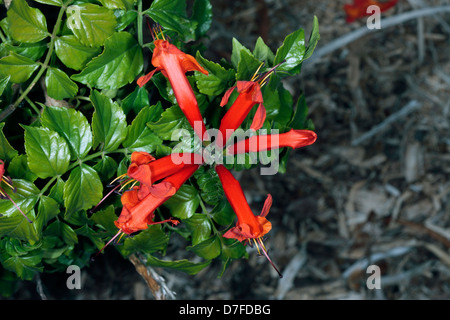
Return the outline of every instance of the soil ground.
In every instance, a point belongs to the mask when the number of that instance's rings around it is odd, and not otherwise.
[[[301,74],[289,79],[285,84],[296,99],[303,91],[319,138],[314,145],[291,152],[287,173],[261,177],[257,169],[243,172],[239,177],[254,212],[259,212],[267,193],[271,193],[274,200],[269,216],[273,229],[266,242],[272,259],[285,275],[281,280],[263,257],[258,256],[255,249],[249,251],[249,260],[235,260],[222,278],[217,278],[221,263],[215,263],[194,277],[170,270],[155,269],[178,299],[450,299],[450,13],[409,20],[390,28],[383,28],[383,20],[417,8],[450,5],[449,0],[400,0],[396,7],[382,14],[381,28],[325,55],[305,63]],[[321,37],[316,52],[334,40],[367,24],[365,18],[348,25],[342,6],[351,0],[249,0],[237,1],[213,0],[214,18],[209,35],[207,58],[213,59],[229,58],[232,37],[251,49],[259,35],[273,49],[279,47],[286,35],[302,27],[309,36],[314,14],[318,17]],[[67,279],[67,275],[41,277],[43,292],[48,299],[154,299],[146,284],[129,261],[124,261],[111,250],[110,254],[105,255],[83,273],[83,290],[58,292],[56,284]],[[366,272],[369,265],[379,266],[382,276],[380,290],[370,290],[367,284],[373,271]],[[28,283],[21,290],[23,298],[40,299],[35,283]]]

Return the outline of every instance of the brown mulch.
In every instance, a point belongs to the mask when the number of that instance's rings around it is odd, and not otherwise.
[[[268,193],[272,194],[274,201],[268,217],[274,227],[265,243],[274,262],[285,275],[281,281],[265,259],[257,255],[256,249],[249,250],[249,259],[234,261],[222,278],[217,278],[221,262],[214,263],[194,277],[170,270],[156,269],[177,299],[450,299],[450,291],[450,77],[450,14],[422,19],[422,32],[417,19],[375,32],[325,56],[309,67],[307,62],[301,74],[285,82],[296,99],[303,90],[319,138],[314,145],[291,152],[287,173],[261,177],[256,169],[239,173],[241,183],[255,212],[259,212]],[[212,0],[215,16],[209,37],[207,57],[211,59],[229,58],[232,37],[251,49],[259,35],[273,49],[279,47],[285,36],[301,27],[309,35],[314,14],[318,17],[321,37],[318,49],[340,36],[365,25],[365,19],[347,25],[342,5],[351,1],[261,0],[228,1]],[[47,297],[53,299],[154,299],[150,291],[131,263],[111,254],[101,258],[89,268],[83,271],[83,289],[76,292],[59,292],[51,289],[68,276],[42,276],[41,281]],[[413,4],[429,6],[450,5],[450,1],[401,1],[394,9],[381,15],[386,17],[411,10]],[[369,265],[378,265],[382,274],[380,290],[370,290],[366,284],[371,274],[366,271]],[[417,106],[393,121],[388,121],[411,102]],[[29,298],[37,298],[35,284],[27,284]],[[375,133],[362,140],[356,140],[375,127]]]

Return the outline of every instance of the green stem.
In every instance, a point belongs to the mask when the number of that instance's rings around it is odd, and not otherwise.
[[[73,163],[68,167],[67,172],[71,170],[82,163],[96,158],[103,155],[113,153],[126,153],[128,149],[117,149],[119,150],[111,151],[100,151],[93,154],[77,161]],[[43,195],[45,192],[53,183],[59,176],[54,176],[56,177],[52,177],[42,189],[40,194]]]
[[[143,24],[142,5],[142,0],[138,0],[138,12],[137,23],[138,41],[140,46],[142,47],[143,45],[143,28],[142,24]]]
[[[223,239],[220,232],[217,229],[213,221],[210,213],[207,209],[202,199],[199,193],[198,195],[199,203],[202,210],[203,214],[207,215],[207,216],[210,221],[210,223],[213,233],[217,236],[221,243],[222,246],[223,244]]]
[[[2,42],[6,42],[7,41],[6,38],[0,28],[0,40],[1,38]]]
[[[62,17],[65,11],[66,7],[62,6],[59,12],[55,26],[51,35],[51,39],[48,52],[44,61],[39,71],[26,89],[22,93],[20,96],[11,107],[8,114],[2,114],[0,121],[7,117],[11,113],[12,113],[25,98],[28,94],[44,73],[48,66],[51,57],[53,53],[56,36],[57,32],[59,31],[62,20]]]
[[[30,100],[32,99],[30,99],[26,96],[25,95],[25,99],[36,113],[37,113],[38,117],[40,116],[40,111],[38,107],[34,104],[35,103]]]

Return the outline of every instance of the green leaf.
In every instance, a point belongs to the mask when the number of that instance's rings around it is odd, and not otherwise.
[[[212,6],[209,0],[195,0],[194,4],[193,4],[191,20],[197,21],[196,33],[196,40],[204,36],[210,28],[212,19]]]
[[[42,196],[40,199],[38,207],[38,215],[35,223],[36,225],[36,229],[40,232],[41,232],[43,228],[47,223],[49,221],[58,215],[59,211],[60,213],[59,205],[55,200],[47,196]]]
[[[22,179],[27,180],[31,182],[36,181],[37,177],[30,169],[28,165],[27,156],[27,155],[23,154],[25,155],[20,155],[13,158],[10,163],[8,167],[8,171],[7,171],[10,176],[17,179]]]
[[[106,209],[94,212],[90,219],[91,220],[97,224],[103,227],[110,235],[115,235],[118,231],[118,229],[113,222],[117,220],[117,216],[115,212],[114,207],[115,206],[111,205],[106,208]]]
[[[115,160],[112,158],[108,156],[103,156],[99,161],[97,164],[95,164],[93,168],[97,171],[102,181],[108,180],[112,178],[114,176],[118,166]]]
[[[208,218],[206,214],[194,214],[188,219],[184,220],[184,222],[192,233],[192,245],[194,246],[208,239],[211,235],[211,223]]]
[[[149,100],[149,94],[145,87],[142,87],[136,86],[135,90],[122,100],[122,110],[123,108],[125,114],[128,114],[132,109],[136,115],[137,114],[145,107],[150,105]]]
[[[42,250],[36,250],[25,255],[15,256],[11,256],[7,258],[1,257],[1,261],[4,268],[11,271],[15,272],[21,279],[26,280],[32,280],[36,273],[43,271],[43,267],[39,265],[42,259]]]
[[[9,76],[11,82],[16,83],[22,83],[29,79],[33,73],[39,66],[39,64],[28,58],[15,53],[16,52],[10,52],[10,55],[4,57],[0,59],[0,74],[6,77]]]
[[[147,264],[151,266],[158,267],[169,268],[177,270],[182,271],[190,275],[194,275],[196,274],[209,265],[211,261],[196,263],[190,261],[186,259],[170,261],[166,260],[159,259],[151,255],[146,255],[147,259]]]
[[[94,169],[84,164],[82,164],[72,170],[69,177],[64,186],[64,192],[63,194],[66,211],[65,216],[67,217],[80,210],[85,210],[89,209],[98,203],[102,197],[103,186],[97,173]]]
[[[252,55],[249,49],[248,49],[244,46],[235,38],[233,38],[232,41],[232,49],[231,62],[235,69],[237,69],[240,61],[241,59],[241,51],[245,51],[250,55]]]
[[[179,129],[186,129],[190,131],[191,127],[184,114],[178,106],[174,105],[163,112],[159,121],[150,123],[147,124],[149,128],[164,140],[171,140],[174,130]]]
[[[57,6],[61,7],[63,4],[62,0],[33,0],[40,3],[45,4],[56,6]]]
[[[79,42],[79,41],[75,36],[71,35],[67,35],[56,38],[55,43],[55,51],[57,56],[66,66],[75,70],[80,70],[84,68],[89,61],[100,53],[100,47],[93,47],[85,46]]]
[[[133,121],[131,125],[128,129],[128,133],[126,138],[122,143],[125,148],[132,152],[138,151],[142,151],[146,152],[151,153],[155,150],[157,145],[162,145],[162,139],[160,138],[153,132],[150,129],[146,124],[157,119],[162,109],[161,105],[158,101],[158,104],[150,107],[146,107],[142,109]]]
[[[120,144],[125,139],[127,127],[126,117],[122,110],[118,104],[94,89],[89,97],[94,106],[95,111],[93,115],[92,124],[94,139],[93,145],[96,149],[99,143],[103,143],[103,150],[106,151],[116,150]]]
[[[72,5],[68,7],[66,12],[67,16],[67,26],[73,33],[80,42],[82,44],[86,46],[95,47],[102,46],[107,38],[114,34],[117,22],[113,11],[97,5],[87,3],[89,4]]]
[[[196,57],[197,61],[208,71],[208,76],[200,72],[195,72],[195,78],[196,82],[199,92],[208,95],[213,96],[222,94],[226,90],[231,86],[235,79],[235,71],[232,69],[226,69],[219,64],[207,60],[201,56],[200,52],[197,52]]]
[[[10,35],[18,42],[33,43],[42,40],[50,35],[47,30],[47,26],[45,17],[39,9],[33,8],[30,7],[25,0],[13,0],[7,13]]]
[[[17,45],[13,45],[9,43],[4,43],[6,49],[10,51],[12,51],[18,54],[19,55],[26,57],[34,61],[36,61],[42,57],[45,52],[48,48],[48,43],[45,41],[39,41],[41,42],[31,43],[20,43]]]
[[[68,144],[72,160],[84,158],[92,148],[92,142],[93,138],[89,123],[83,114],[80,112],[70,108],[52,107],[46,107],[41,117],[42,125],[58,133],[62,137],[63,137]]]
[[[207,260],[209,260],[213,259],[217,257],[221,254],[221,242],[218,236],[214,236],[210,238],[201,242],[202,243],[196,244],[197,245],[187,247],[186,250],[191,251],[198,255],[199,256]]]
[[[3,131],[5,124],[6,123],[2,122],[0,124],[0,159],[5,160],[3,161],[8,162],[12,160],[18,153],[9,143],[4,134]]]
[[[132,35],[126,32],[119,32],[114,34],[106,40],[103,53],[89,62],[86,67],[78,74],[73,75],[71,78],[76,81],[101,89],[117,89],[133,81],[143,68],[143,56],[142,51],[139,45]]]
[[[310,37],[303,60],[307,59],[312,56],[314,50],[320,38],[319,30],[319,26],[317,16],[314,16],[313,27],[311,32]]]
[[[296,74],[300,72],[302,62],[305,58],[305,43],[304,30],[300,29],[290,34],[285,38],[281,47],[277,51],[275,56],[274,65],[284,62],[277,68],[277,71],[285,71],[291,74]]]
[[[115,10],[115,14],[117,18],[117,22],[116,28],[115,26],[116,31],[123,31],[129,25],[133,22],[136,21],[138,14],[136,11],[132,10]]]
[[[64,202],[63,195],[65,182],[59,177],[58,177],[56,182],[54,186],[51,189],[48,196],[50,197],[62,205]]]
[[[150,18],[160,24],[165,29],[177,32],[184,41],[195,40],[196,28],[197,22],[189,20],[186,15],[186,0],[154,0],[149,8],[142,13],[147,14]]]
[[[135,252],[140,251],[147,253],[152,253],[160,250],[164,250],[168,244],[169,238],[162,230],[160,225],[149,225],[149,227],[136,235],[130,238],[126,238],[123,247],[124,248],[120,248],[121,252],[126,256]]]
[[[193,216],[199,205],[198,193],[195,187],[185,184],[184,183],[172,197],[167,200],[164,204],[170,211],[172,216],[182,219],[187,219]]]
[[[4,189],[15,203],[8,199],[0,199],[0,237],[7,236],[33,243],[38,241],[39,237],[34,223],[30,223],[24,218],[22,214],[17,208],[18,206],[25,215],[31,220],[35,220],[35,214],[33,209],[38,200],[39,191],[34,184],[25,180],[17,179],[13,179],[13,186],[17,189],[14,193],[8,188]]]
[[[214,222],[222,226],[227,226],[234,222],[236,215],[226,197],[222,197],[222,199],[218,204],[214,206],[210,213]]]
[[[28,165],[31,171],[39,177],[43,179],[64,174],[68,168],[70,160],[69,148],[65,140],[59,136],[56,132],[47,128],[37,128],[21,125],[25,130],[25,148],[28,158]]]
[[[4,91],[8,85],[10,81],[11,76],[9,74],[7,77],[3,76],[1,80],[0,78],[0,97],[1,97]],[[0,103],[2,100],[3,99],[0,99]],[[1,76],[1,72],[0,74]]]
[[[45,83],[47,88],[47,92],[49,96],[57,100],[61,100],[74,97],[78,91],[78,86],[69,78],[67,74],[59,69],[49,67],[46,72]]]
[[[274,55],[270,48],[266,45],[261,37],[258,37],[255,46],[253,53],[253,56],[257,59],[262,62],[267,62],[269,66],[272,66],[274,61],[275,56]]]
[[[109,9],[130,9],[132,8],[135,1],[136,0],[99,0],[102,4],[104,6]]]
[[[237,69],[236,78],[236,80],[242,80],[246,81],[251,79],[255,72],[259,67],[262,63],[252,55],[249,51],[245,50],[241,50],[240,53],[240,57]]]
[[[214,205],[218,203],[223,197],[223,190],[222,185],[214,168],[203,169],[205,167],[200,167],[194,174],[194,176],[200,189],[200,193],[202,198],[206,203],[210,205]]]
[[[308,112],[308,108],[306,103],[306,99],[303,93],[299,98],[297,102],[295,112],[289,125],[291,127],[294,129],[304,129],[306,128],[306,124]]]

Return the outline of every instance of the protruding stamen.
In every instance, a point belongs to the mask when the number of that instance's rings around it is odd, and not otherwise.
[[[124,234],[121,229],[120,231],[119,229],[119,232],[106,243],[101,249],[94,257],[93,259],[99,255],[106,247],[118,237],[121,233]],[[122,236],[118,239],[120,240]]]
[[[7,193],[1,188],[0,189],[0,194],[5,197],[13,203],[13,204],[16,208],[24,217],[29,223],[33,223],[32,222],[19,207]],[[13,186],[12,188],[14,189]]]
[[[264,63],[265,62],[261,63],[257,70],[255,72],[253,76],[250,81],[255,81],[256,78],[257,80],[259,70],[261,69],[264,64]]]
[[[262,238],[258,238],[258,242],[259,242],[262,248],[261,248],[264,254],[272,266],[276,271],[281,279],[283,276],[274,264],[268,255],[267,251],[261,239]]]

